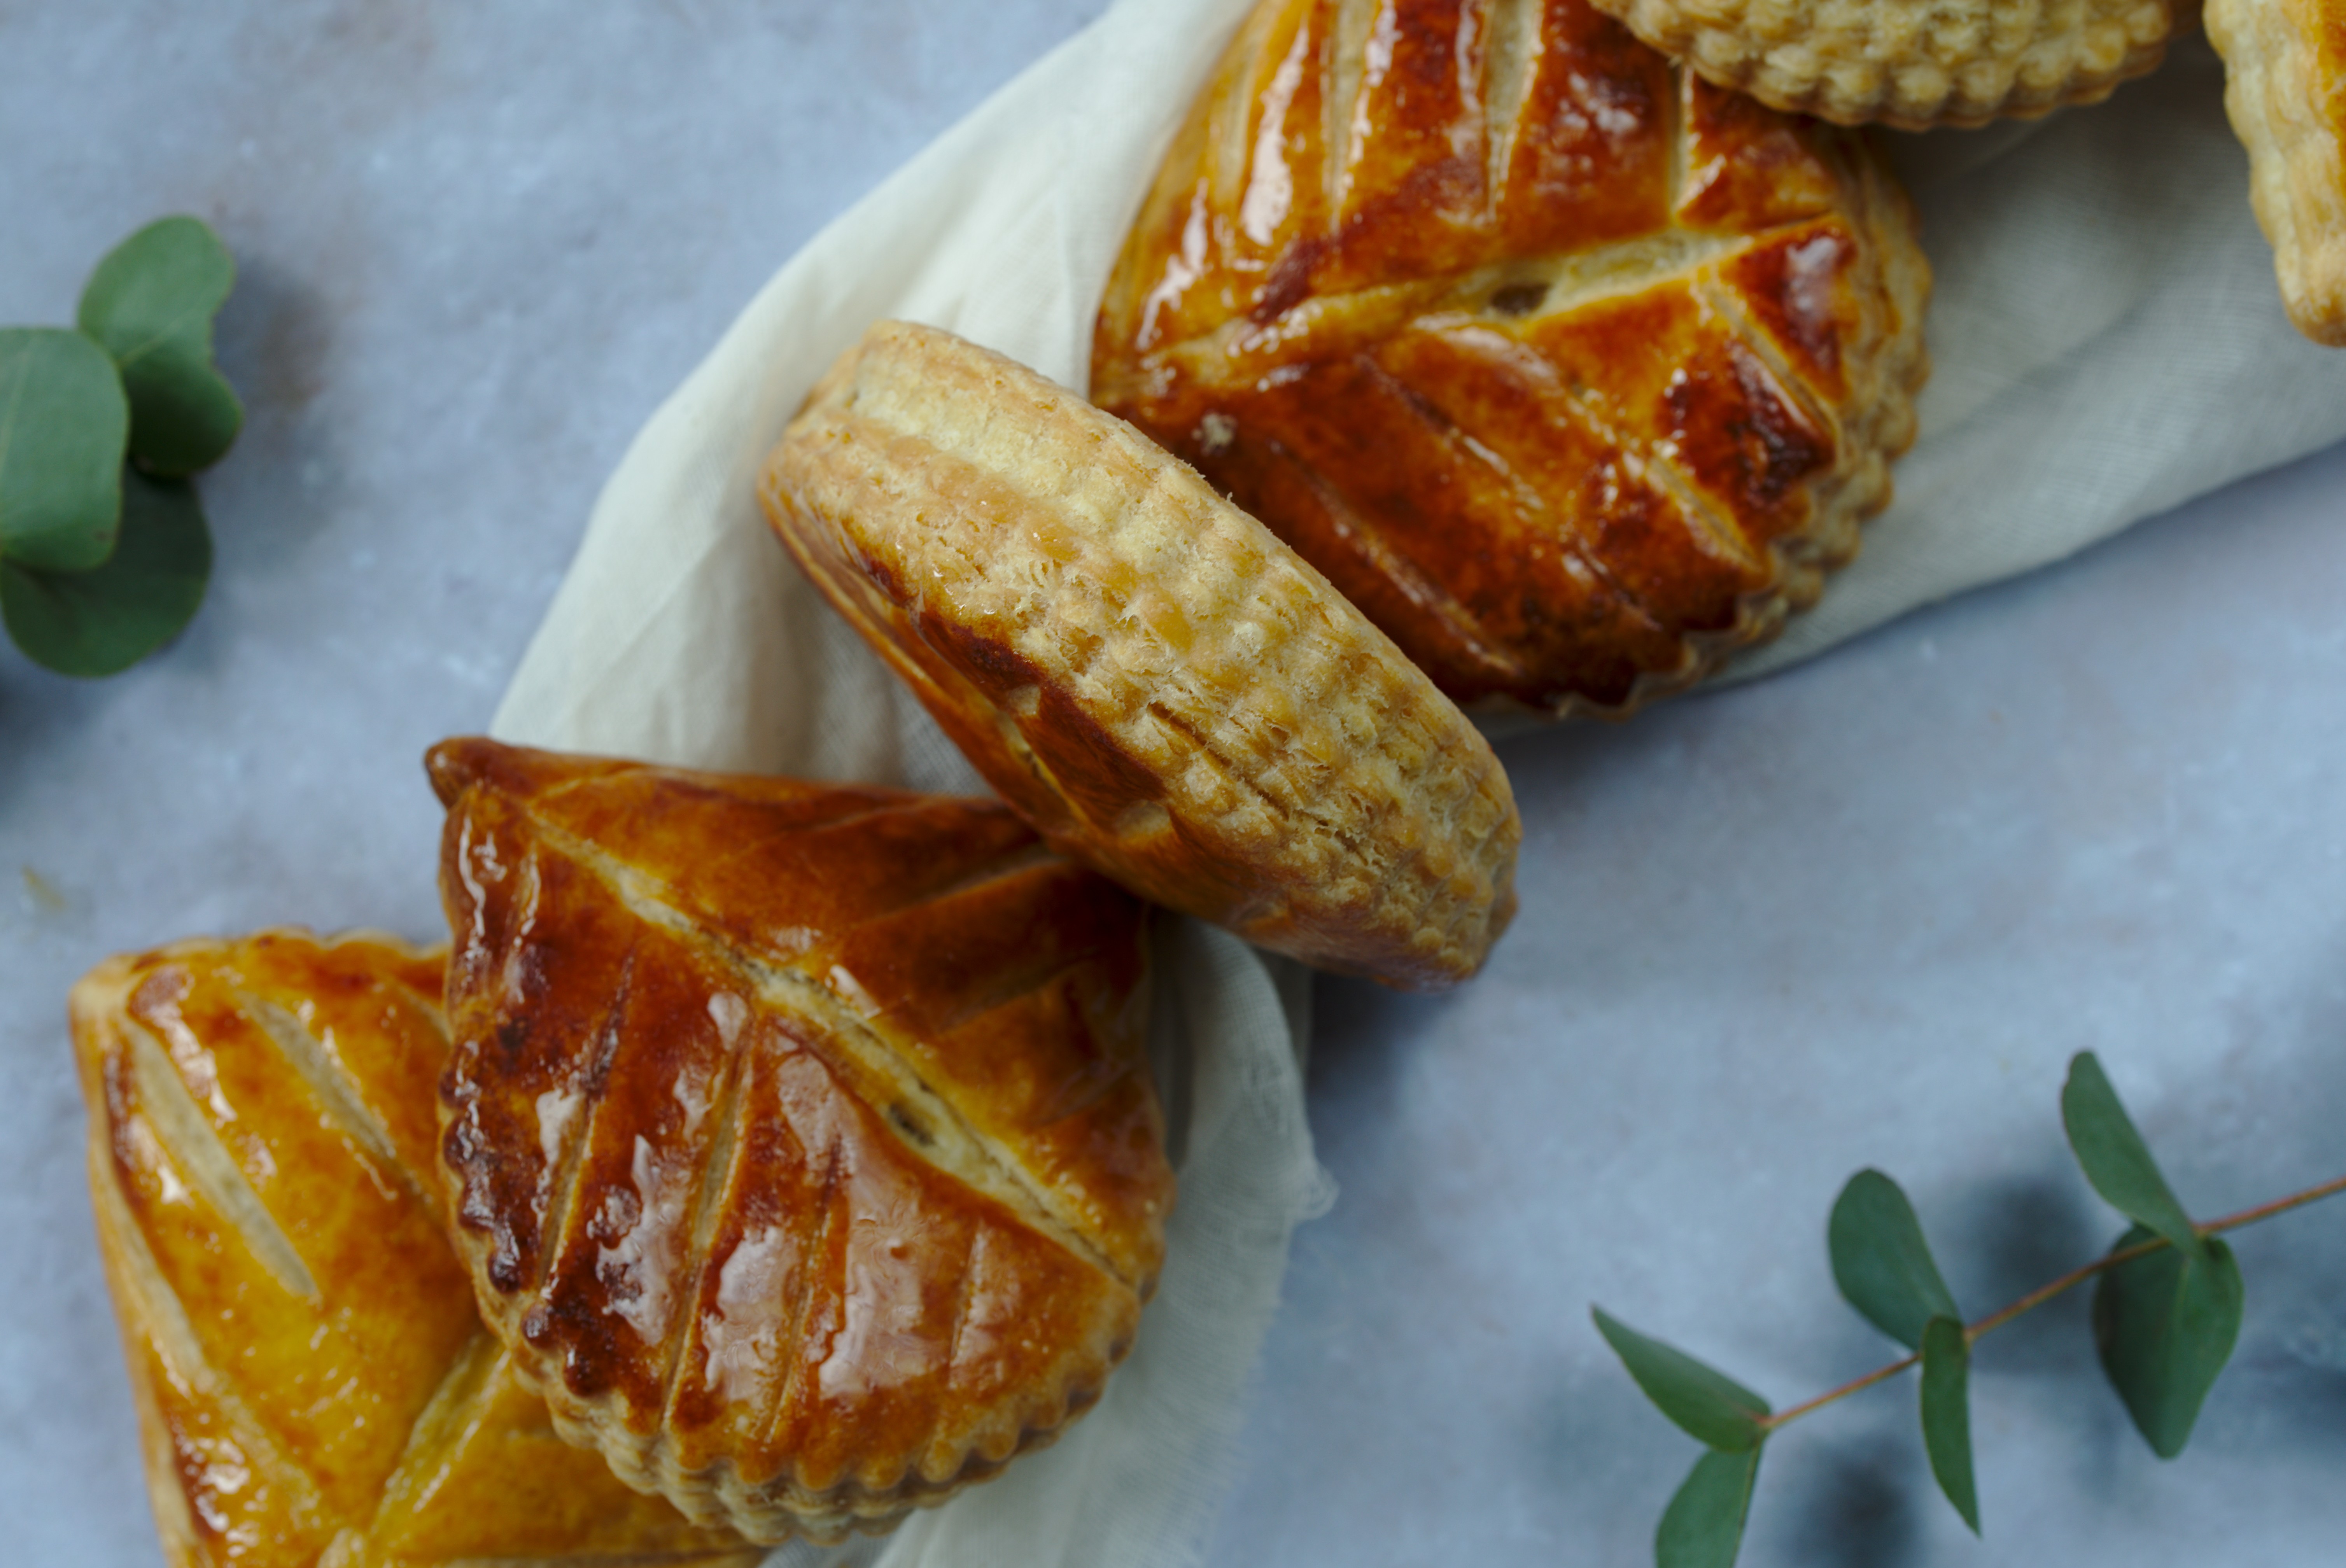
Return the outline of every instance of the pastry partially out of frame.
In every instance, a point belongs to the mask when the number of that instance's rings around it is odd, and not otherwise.
[[[1623,20],[1642,41],[1684,62],[1712,82],[1739,90],[1771,107],[1850,125],[1872,122],[1903,129],[1978,126],[1994,117],[2037,116],[2062,106],[2098,102],[2121,82],[2149,71],[2162,60],[2169,39],[2190,21],[2198,0],[1593,0],[1598,8]]]
[[[2233,127],[2249,154],[2253,209],[2274,250],[2281,300],[2291,320],[2307,337],[2330,346],[2346,346],[2346,4],[2339,0],[2209,0],[2206,13],[2207,32],[2227,64],[2226,106]]]
[[[386,938],[277,931],[234,942],[196,941],[101,963],[71,993],[72,1032],[90,1114],[89,1171],[102,1257],[122,1328],[156,1522],[171,1568],[426,1568],[504,1562],[555,1568],[750,1568],[760,1555],[731,1532],[694,1525],[668,1503],[625,1487],[596,1454],[566,1444],[475,1312],[470,1285],[445,1237],[434,1156],[435,1085],[448,1050],[439,1019],[442,959]]]
[[[1270,0],[1249,19],[1174,142],[1108,283],[1094,341],[1092,396],[1178,453],[1307,557],[1461,704],[1554,716],[1620,713],[1689,685],[1811,603],[1891,493],[1889,461],[1912,440],[1929,275],[1903,193],[1862,138],[1771,111],[1681,70],[1580,0]]]

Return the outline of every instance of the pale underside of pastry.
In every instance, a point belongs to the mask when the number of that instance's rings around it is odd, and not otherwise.
[[[2253,209],[2274,250],[2281,298],[2291,321],[2307,337],[2330,346],[2346,346],[2346,5],[2337,0],[2209,0],[2206,29],[2227,66],[2227,112],[2249,157]]]
[[[770,519],[801,565],[915,692],[983,775],[1057,848],[1147,897],[1312,963],[1416,988],[1449,984],[1476,971],[1512,912],[1519,821],[1503,769],[1463,714],[1314,569],[1183,464],[1122,423],[1015,362],[934,329],[882,321],[830,370],[774,451],[760,490]]]
[[[436,747],[429,766],[449,813],[441,881],[455,940],[446,995],[455,1048],[443,1090],[444,1174],[483,1313],[572,1440],[597,1447],[628,1481],[762,1542],[882,1530],[1053,1439],[1099,1396],[1154,1285],[1174,1189],[1145,1052],[1144,907],[1107,880],[1056,857],[1001,803],[692,773],[465,741]]]
[[[2066,105],[2097,102],[2122,82],[2157,66],[2170,36],[2188,23],[2194,6],[2173,0],[1594,0],[1646,43],[1689,65],[1712,82],[1745,92],[1771,107],[1849,125],[1872,122],[1903,129],[1977,126],[1997,117],[2032,117]]]
[[[448,1048],[438,1019],[442,959],[378,936],[321,939],[285,930],[235,942],[195,941],[99,965],[72,993],[74,1039],[90,1112],[90,1178],[102,1254],[122,1329],[164,1557],[177,1568],[443,1568],[478,1563],[748,1568],[759,1555],[735,1534],[695,1526],[669,1505],[625,1487],[596,1454],[565,1443],[474,1311],[469,1282],[444,1237],[433,1160],[435,1084]]]
[[[1811,603],[1890,494],[1889,460],[1912,440],[1929,276],[1902,192],[1862,138],[1776,113],[1686,74],[1580,0],[1271,1],[1243,27],[1169,151],[1108,284],[1095,336],[1092,396],[1174,451],[1300,552],[1462,704],[1548,716],[1620,715],[1695,681]]]

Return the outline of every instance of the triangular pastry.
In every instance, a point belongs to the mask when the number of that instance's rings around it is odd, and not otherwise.
[[[1520,824],[1503,769],[1464,716],[1312,567],[1181,463],[1119,421],[1017,363],[935,329],[882,321],[830,369],[770,456],[760,490],[770,520],[803,569],[912,687],[989,783],[1056,847],[1145,896],[1307,962],[1410,987],[1441,987],[1474,972],[1511,916]]]
[[[2249,155],[2252,208],[2273,249],[2282,301],[2293,323],[2309,338],[2330,346],[2346,346],[2346,0],[2210,0],[2206,11],[2206,29],[2226,65],[2226,106],[2232,125]]]
[[[1144,908],[1108,881],[1056,857],[999,802],[702,774],[457,740],[434,748],[428,766],[448,809],[441,881],[454,940],[446,996],[454,1050],[443,1088],[444,1170],[483,1311],[573,1441],[597,1447],[632,1481],[761,1542],[884,1528],[1050,1440],[1094,1400],[1128,1347],[1158,1268],[1173,1189],[1146,1051]]]
[[[1243,25],[1172,145],[1119,258],[1096,320],[1092,397],[1174,451],[1308,558],[1461,704],[1550,716],[1621,713],[1692,683],[1809,605],[1891,494],[1888,462],[1912,440],[1929,276],[1903,194],[1862,138],[1773,112],[1685,73],[1586,4],[1270,0]]]
[[[730,1532],[695,1526],[668,1504],[625,1487],[596,1454],[566,1445],[475,1313],[468,1279],[445,1237],[434,1154],[435,1084],[448,1054],[439,1018],[441,957],[372,935],[321,939],[286,930],[233,942],[197,941],[106,962],[76,985],[70,1000],[75,1044],[90,1114],[90,1176],[102,1256],[120,1320],[164,1557],[176,1568],[436,1568],[491,1562],[625,1568],[689,1564],[748,1568],[759,1555]]]

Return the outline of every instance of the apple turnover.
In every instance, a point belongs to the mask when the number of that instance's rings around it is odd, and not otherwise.
[[[1145,1047],[1144,908],[1108,881],[1055,856],[1000,802],[687,772],[461,740],[436,747],[428,766],[448,811],[441,882],[454,937],[446,998],[455,1050],[442,1088],[444,1172],[483,1312],[573,1441],[597,1448],[628,1481],[760,1542],[883,1529],[1048,1441],[1098,1398],[1155,1283],[1173,1190]]]
[[[1909,130],[1980,125],[1999,116],[2031,117],[2066,105],[2098,102],[2120,82],[2148,72],[2161,61],[2169,37],[2190,23],[2198,0],[1833,0],[1821,5],[1786,0],[1593,0],[1646,43],[1686,63],[1713,83],[1740,90],[1773,107],[1848,124],[1873,122]]]
[[[442,959],[369,935],[325,941],[286,930],[235,942],[196,941],[100,964],[72,993],[73,1035],[90,1115],[90,1174],[101,1253],[120,1319],[164,1558],[176,1568],[403,1568],[497,1563],[637,1568],[684,1563],[750,1568],[760,1554],[730,1532],[694,1525],[666,1502],[626,1488],[596,1454],[566,1444],[475,1313],[465,1272],[446,1241],[433,1160],[434,1086],[448,1053],[439,1019]]]
[[[1322,571],[1452,697],[1474,708],[1616,715],[1687,686],[1811,602],[1891,494],[1888,461],[1912,442],[1929,277],[1902,192],[1857,137],[1780,115],[1683,72],[1581,0],[1270,0],[1246,22],[1172,146],[1109,280],[1095,333],[1092,396],[1183,457]]]
[[[2210,0],[2206,12],[2206,29],[2227,66],[2226,106],[2232,125],[2249,155],[2252,208],[2273,249],[2282,301],[2293,323],[2309,338],[2330,346],[2346,346],[2346,0]]]
[[[828,372],[770,457],[760,489],[771,522],[803,569],[908,684],[991,785],[1056,847],[1151,900],[1225,924],[1253,942],[1316,964],[1418,988],[1450,984],[1475,972],[1512,913],[1519,820],[1503,769],[1463,714],[1316,571],[1182,463],[1123,423],[1015,362],[934,329],[882,321]]]

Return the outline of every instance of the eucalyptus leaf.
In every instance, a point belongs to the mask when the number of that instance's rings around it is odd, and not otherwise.
[[[1920,1415],[1926,1450],[1933,1474],[1948,1500],[1976,1536],[1980,1525],[1968,1417],[1968,1341],[1963,1323],[1952,1315],[1930,1319],[1921,1337]]]
[[[1766,1401],[1724,1375],[1673,1348],[1631,1330],[1599,1308],[1591,1308],[1595,1323],[1641,1389],[1669,1420],[1714,1450],[1737,1452],[1755,1449],[1766,1434],[1760,1421],[1770,1410]]]
[[[240,430],[243,411],[232,389],[213,365],[213,323],[234,284],[234,259],[209,228],[196,218],[166,217],[137,231],[102,260],[84,290],[78,311],[79,326],[113,356],[131,407],[129,453],[139,465],[157,474],[185,475],[209,466],[225,453]]]
[[[104,565],[86,572],[51,574],[0,561],[0,611],[11,636],[30,657],[54,671],[77,677],[107,677],[128,667],[170,640],[191,618],[203,596],[211,564],[211,543],[194,490],[183,482],[151,480],[129,472],[123,476],[124,503],[118,545]]]
[[[2220,1239],[2206,1238],[2199,1257],[2166,1247],[2109,1268],[2099,1277],[2093,1304],[2093,1324],[2104,1369],[2152,1450],[2162,1459],[2176,1457],[2185,1447],[2203,1402],[2236,1345],[2244,1307],[2244,1284],[2230,1248]],[[2124,1250],[2154,1239],[2150,1227],[2137,1224],[2122,1236],[2112,1250]]]
[[[0,329],[0,558],[42,571],[77,571],[97,566],[113,552],[121,505],[121,476],[128,415],[123,387],[106,352],[81,332],[56,329]]]
[[[1932,1257],[1913,1209],[1896,1182],[1877,1170],[1866,1169],[1851,1177],[1834,1204],[1827,1231],[1834,1279],[1847,1300],[1885,1334],[1912,1349],[1920,1347],[1925,1325],[1933,1319],[1962,1317]]]
[[[2169,1186],[2092,1052],[2073,1057],[2062,1096],[2063,1121],[2076,1156],[2092,1186],[2113,1207],[2191,1257],[2204,1257],[2204,1241]]]
[[[1660,1521],[1656,1538],[1656,1568],[1731,1568],[1739,1550],[1762,1449],[1756,1445],[1738,1452],[1713,1451],[1704,1454],[1678,1491]]]

